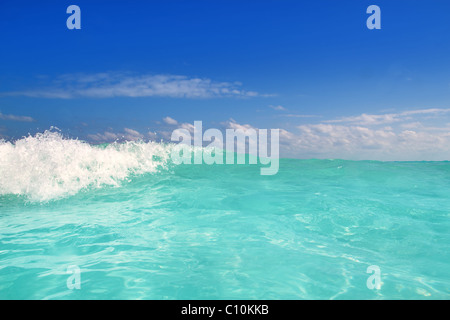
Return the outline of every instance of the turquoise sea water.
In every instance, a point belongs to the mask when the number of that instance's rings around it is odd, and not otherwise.
[[[65,140],[55,133],[21,140],[14,145],[0,142],[0,299],[450,299],[450,162],[394,162],[281,159],[279,173],[274,176],[261,176],[258,165],[171,165],[167,158],[167,146],[156,144],[131,144],[96,147],[73,140]],[[367,288],[367,267],[377,265],[381,271],[381,289]],[[68,267],[73,265],[80,267],[81,288],[72,290],[67,287]]]

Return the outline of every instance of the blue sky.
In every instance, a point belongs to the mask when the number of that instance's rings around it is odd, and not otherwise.
[[[57,126],[64,134],[98,143],[121,137],[129,139],[161,139],[176,127],[202,120],[206,127],[224,128],[229,127],[282,128],[282,156],[303,157],[392,160],[450,160],[450,19],[450,3],[446,1],[232,1],[18,1],[2,0],[0,6],[0,138],[13,139]],[[373,3],[381,8],[381,30],[370,30],[366,28],[367,7]],[[81,8],[81,30],[68,30],[66,8],[74,3]]]

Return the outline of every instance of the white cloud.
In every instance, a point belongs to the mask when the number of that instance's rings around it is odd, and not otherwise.
[[[177,125],[178,123],[178,121],[168,116],[164,118],[163,117],[163,121],[167,124],[172,125]]]
[[[449,113],[450,109],[445,109],[433,108],[431,109],[426,109],[405,111],[400,113],[378,114],[380,115],[372,114],[366,114],[364,113],[358,116],[343,117],[339,119],[324,121],[330,123],[350,123],[362,125],[377,125],[388,124],[398,122],[411,120],[413,116],[426,114],[435,116],[440,114]]]
[[[248,124],[241,124],[237,123],[234,119],[229,120],[231,121],[226,122],[226,124],[227,128],[237,130],[242,130],[244,131],[252,129],[254,130],[258,130],[258,129]]]
[[[16,92],[4,93],[1,95],[17,95],[33,97],[50,98],[60,98],[65,99],[82,97],[95,98],[128,97],[154,97],[195,98],[234,97],[247,97],[266,96],[253,91],[249,91],[242,89],[240,83],[218,82],[205,78],[199,78],[176,75],[132,75],[120,73],[100,73],[96,74],[81,74],[61,76],[54,81],[49,88],[45,88]]]
[[[285,108],[284,107],[280,105],[276,106],[270,105],[269,107],[275,110],[280,111],[284,111],[287,109]]]
[[[342,118],[336,124],[332,120],[326,122],[300,125],[286,129],[280,128],[280,153],[282,157],[305,158],[315,158],[359,160],[407,161],[436,160],[450,160],[450,124],[444,116],[448,109],[425,109],[395,113],[389,113],[390,117],[383,117],[386,115],[377,115],[374,121],[370,121],[366,118],[360,118],[365,124],[341,122]],[[110,130],[90,137],[94,141],[109,142],[117,140],[137,140],[142,138],[163,139],[170,141],[172,131],[158,131],[149,133],[144,136],[132,129],[124,129],[122,133],[115,133]],[[252,129],[258,132],[259,128],[247,123],[239,123],[233,119],[222,123],[222,129],[230,129],[247,131]],[[440,115],[442,126],[438,126],[434,121],[432,126],[421,120],[430,115]],[[192,123],[181,123],[177,122],[177,127],[188,130],[193,137],[194,127]],[[390,126],[383,125],[387,120]],[[398,121],[391,121],[391,119],[401,119]],[[264,129],[277,129],[268,127]],[[348,117],[354,119],[358,117]]]
[[[286,115],[282,115],[282,116],[290,118],[310,118],[319,117],[316,115],[311,115],[295,114],[284,114]]]
[[[143,137],[143,135],[137,131],[132,129],[126,128],[124,128],[125,133],[124,138],[125,136],[126,140],[135,140],[142,139]]]
[[[3,120],[15,121],[22,122],[32,122],[36,121],[31,117],[27,116],[20,116],[8,114],[8,115],[0,113],[0,119]]]
[[[113,132],[112,130],[106,131],[103,133],[90,134],[86,137],[91,140],[97,143],[107,143],[117,141],[135,141],[140,140],[144,138],[144,135],[135,130],[127,128],[126,129],[125,127],[123,132]]]
[[[336,124],[331,121],[321,123],[300,125],[290,130],[280,129],[280,153],[282,157],[305,158],[335,158],[353,160],[411,161],[417,161],[426,160],[431,161],[450,160],[450,124],[445,124],[441,127],[437,126],[427,126],[418,121],[412,122],[402,122],[407,118],[428,115],[444,115],[449,109],[425,109],[401,112],[392,117],[400,121],[389,121],[393,118],[380,115],[370,122],[367,118],[360,118],[366,125],[341,123]],[[257,129],[249,124],[240,124],[232,120],[228,122],[228,127],[234,129]],[[396,125],[379,127],[386,121]],[[350,117],[355,120],[358,117]]]
[[[354,116],[341,118],[341,119],[325,121],[325,122],[332,123],[353,123],[363,125],[369,125],[386,124],[396,122],[401,120],[399,118],[398,120],[398,115],[394,114],[374,115],[366,114],[362,114],[359,116]]]
[[[423,128],[423,126],[421,122],[407,122],[409,123],[404,123],[400,125],[402,127],[400,128],[409,129],[414,129]]]
[[[156,141],[158,139],[158,135],[157,132],[153,132],[151,131],[147,133],[147,135],[149,139],[149,140]]]
[[[443,160],[450,159],[450,128],[436,132],[429,131],[397,130],[390,128],[377,129],[361,126],[350,126],[326,124],[299,125],[299,133],[288,142],[288,152],[296,157],[340,158],[354,160]]]
[[[180,128],[183,129],[184,129],[188,131],[192,134],[194,134],[195,128],[193,124],[188,123],[184,123],[182,124],[181,124]]]
[[[194,135],[195,129],[194,125],[190,123],[184,123],[178,124],[180,123],[176,122],[177,127],[172,131],[162,130],[157,132],[158,136],[167,141],[171,141],[172,135],[172,133],[178,130],[182,129],[188,131],[191,136],[191,140],[195,139],[194,138]]]

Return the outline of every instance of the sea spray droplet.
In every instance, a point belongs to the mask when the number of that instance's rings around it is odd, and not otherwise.
[[[170,157],[170,151],[173,146],[154,142],[134,142],[116,143],[100,146],[95,146],[79,140],[65,138],[58,132],[47,131],[12,142],[0,141],[0,195],[14,194],[24,196],[33,201],[47,201],[75,194],[81,190],[89,187],[98,188],[105,186],[117,186],[123,181],[128,179],[133,175],[138,175],[155,172],[160,169],[166,167]]]

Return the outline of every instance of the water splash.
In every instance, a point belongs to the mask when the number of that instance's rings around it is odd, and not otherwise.
[[[99,188],[103,186],[118,186],[123,181],[128,179],[133,175],[152,173],[167,167],[173,145],[151,142],[135,142],[115,143],[99,146],[93,146],[83,141],[64,138],[60,133],[52,131],[47,131],[12,142],[0,141],[0,195],[6,195],[10,194],[24,196],[33,201],[47,201],[73,195],[86,188]]]

